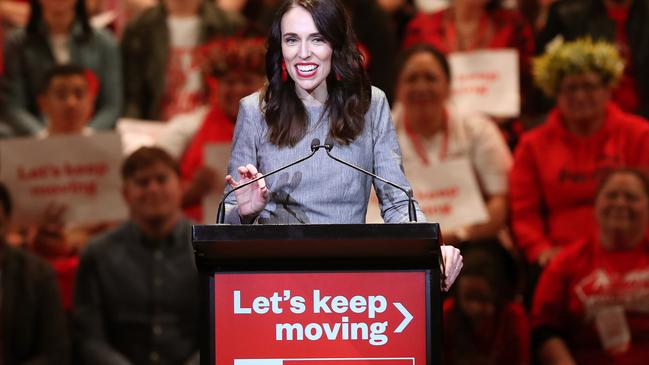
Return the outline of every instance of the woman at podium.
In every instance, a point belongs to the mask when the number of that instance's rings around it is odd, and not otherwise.
[[[241,100],[234,135],[228,171],[226,192],[254,179],[267,175],[254,183],[236,190],[226,198],[225,222],[232,224],[258,223],[263,224],[325,224],[364,223],[371,187],[376,190],[384,221],[390,223],[407,222],[412,214],[419,221],[425,221],[425,216],[416,204],[409,215],[409,196],[405,191],[411,190],[401,164],[401,156],[386,97],[382,91],[370,85],[348,15],[338,0],[286,0],[278,10],[269,34],[266,58],[267,87]],[[453,282],[462,265],[459,251],[449,246],[443,250],[446,266],[447,285]],[[380,182],[369,175],[335,160],[332,156],[390,181],[392,185]],[[269,173],[290,165],[278,173]]]
[[[410,189],[401,165],[400,151],[390,116],[390,108],[384,93],[370,85],[350,22],[343,6],[334,0],[307,1],[295,0],[285,2],[279,9],[270,31],[266,56],[266,75],[269,83],[264,89],[241,100],[226,181],[232,188],[309,155],[314,139],[332,144],[331,154],[388,180],[406,189]],[[236,191],[227,200],[226,223],[292,224],[297,223],[364,223],[370,191],[373,181],[372,177],[331,159],[324,151],[317,151],[312,158]],[[374,185],[381,205],[381,214],[386,222],[408,222],[408,197],[402,190],[375,181]],[[426,218],[417,207],[418,221]]]

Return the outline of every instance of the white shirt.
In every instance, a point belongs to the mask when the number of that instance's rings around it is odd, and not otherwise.
[[[449,117],[447,131],[438,133],[431,138],[420,140],[427,159],[430,164],[435,164],[447,159],[467,158],[471,162],[480,184],[486,193],[490,195],[507,193],[508,189],[508,174],[512,165],[512,156],[502,136],[494,122],[485,116],[478,114],[464,114],[449,106],[448,111]],[[399,108],[395,108],[393,118],[395,122],[405,170],[415,169],[425,163],[405,130],[402,113]]]

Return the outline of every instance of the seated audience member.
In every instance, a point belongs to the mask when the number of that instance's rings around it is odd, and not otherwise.
[[[198,64],[195,59],[197,47],[213,37],[231,35],[243,25],[243,20],[216,7],[213,0],[163,0],[157,5],[144,11],[126,27],[122,40],[122,57],[124,68],[124,94],[126,106],[125,113],[127,117],[134,118],[166,121],[176,115],[188,112],[207,102]]]
[[[537,38],[537,52],[542,53],[550,42],[558,36],[567,41],[589,36],[596,40],[602,40],[614,43],[625,63],[625,67],[620,79],[616,86],[612,91],[612,99],[626,112],[639,114],[649,119],[649,51],[649,28],[646,24],[649,20],[649,0],[562,0],[555,2],[550,6],[545,27],[539,31]]]
[[[539,281],[532,309],[533,345],[539,364],[577,364],[600,365],[645,364],[649,358],[649,242],[646,235],[649,224],[649,179],[643,170],[623,168],[611,171],[602,178],[596,193],[594,213],[597,223],[596,231],[591,234],[584,234],[581,240],[563,250],[545,269]]]
[[[0,327],[0,363],[7,365],[32,364],[66,364],[68,360],[68,339],[65,318],[54,273],[47,263],[25,251],[7,244],[5,237],[6,230],[11,213],[11,200],[7,189],[0,183]]]
[[[55,66],[46,73],[43,85],[38,97],[38,103],[40,110],[46,121],[46,127],[37,135],[42,138],[58,135],[91,134],[93,129],[87,127],[92,115],[94,100],[87,71],[79,66],[69,64]],[[31,248],[39,255],[47,260],[53,267],[57,275],[65,311],[71,310],[72,304],[73,286],[79,259],[77,250],[84,245],[89,236],[105,228],[105,224],[100,224],[89,226],[70,228],[65,219],[66,205],[51,203],[43,212],[40,221],[36,222],[35,233],[31,241]]]
[[[608,169],[623,166],[638,166],[647,167],[649,163],[649,125],[646,120],[623,112],[620,108],[610,101],[610,90],[622,74],[623,63],[616,50],[612,45],[602,42],[595,43],[589,40],[579,40],[558,46],[550,50],[543,56],[535,60],[534,71],[536,82],[548,96],[556,97],[556,106],[542,125],[524,135],[515,153],[514,164],[510,177],[512,227],[518,244],[530,263],[535,263],[543,267],[566,245],[589,234],[596,226],[593,214],[593,204],[598,176]]]
[[[32,9],[27,27],[13,32],[7,36],[4,52],[5,58],[5,118],[16,134],[36,134],[44,128],[43,116],[39,112],[37,98],[46,74],[54,65],[72,63],[88,69],[97,85],[97,94],[94,107],[95,112],[88,126],[97,129],[112,129],[122,110],[121,83],[121,70],[118,49],[111,35],[102,30],[93,30],[88,23],[84,0],[70,1],[49,1],[31,0]]]
[[[82,254],[77,277],[74,306],[76,335],[79,340],[80,356],[85,364],[198,364],[199,282],[189,238],[191,225],[181,214],[181,192],[177,163],[163,150],[156,147],[142,147],[126,158],[122,166],[123,194],[130,211],[130,220],[89,242]]]
[[[477,364],[510,365],[529,365],[529,321],[523,307],[512,299],[516,284],[517,266],[513,258],[497,241],[485,241],[478,245],[467,246],[463,251],[464,267],[456,282],[453,297],[444,303],[444,363],[448,365],[472,365]]]
[[[54,66],[45,74],[42,86],[37,99],[40,113],[44,118],[46,122],[45,128],[38,133],[39,137],[46,137],[52,135],[75,134],[89,134],[93,131],[89,126],[93,112],[94,95],[88,73],[84,68],[71,64]]]
[[[158,138],[157,144],[164,148],[180,161],[180,176],[184,187],[183,206],[188,217],[198,222],[202,221],[201,201],[209,192],[223,190],[222,178],[226,171],[219,172],[204,164],[204,146],[211,143],[230,143],[238,111],[240,99],[260,89],[265,79],[264,59],[266,42],[262,39],[250,38],[224,38],[208,43],[203,50],[203,67],[210,93],[210,105],[200,108],[196,112],[177,117],[171,120],[164,131]]]
[[[430,44],[444,53],[464,52],[485,49],[501,49],[510,48],[518,51],[519,59],[520,88],[522,96],[522,109],[525,114],[530,109],[532,102],[530,98],[532,85],[530,69],[530,63],[534,48],[533,32],[530,26],[518,11],[503,8],[501,0],[454,0],[449,2],[450,6],[432,13],[420,13],[413,18],[407,26],[402,46],[406,48],[418,43]]]
[[[414,171],[429,165],[438,165],[446,161],[461,159],[468,159],[482,189],[489,217],[486,223],[474,224],[444,232],[444,238],[447,244],[458,244],[462,242],[496,237],[498,233],[505,225],[507,213],[507,195],[508,189],[507,178],[512,162],[511,154],[496,126],[491,120],[481,115],[464,113],[448,105],[451,75],[448,62],[442,53],[429,45],[418,44],[403,52],[399,63],[397,85],[397,100],[400,106],[395,108],[394,118],[402,152],[403,164],[407,175],[409,170]],[[411,180],[414,190],[427,188]]]

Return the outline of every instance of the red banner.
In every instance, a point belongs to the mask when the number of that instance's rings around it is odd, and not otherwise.
[[[426,363],[426,290],[425,272],[364,272],[360,273],[292,273],[270,274],[215,274],[215,342],[216,364],[247,365],[409,365]]]

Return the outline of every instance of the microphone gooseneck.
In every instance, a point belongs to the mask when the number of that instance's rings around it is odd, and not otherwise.
[[[333,148],[334,144],[329,136],[325,141],[324,145],[322,145],[326,152],[329,157],[338,162],[354,169],[372,177],[387,184],[396,188],[403,192],[407,196],[408,200],[408,214],[410,222],[417,222],[415,203],[415,201],[413,197],[413,193],[411,189],[406,189],[399,185],[381,177],[373,173],[345,161],[334,156],[330,153]]]
[[[225,217],[225,201],[228,196],[234,192],[238,190],[254,183],[266,177],[270,176],[283,170],[289,167],[293,166],[302,162],[312,157],[316,153],[318,149],[323,148],[327,148],[326,145],[321,145],[319,138],[315,138],[311,141],[310,150],[311,148],[311,153],[305,157],[299,159],[287,165],[281,167],[264,175],[258,177],[248,181],[233,188],[225,194],[220,201],[218,206],[216,220],[216,224],[223,224]]]

